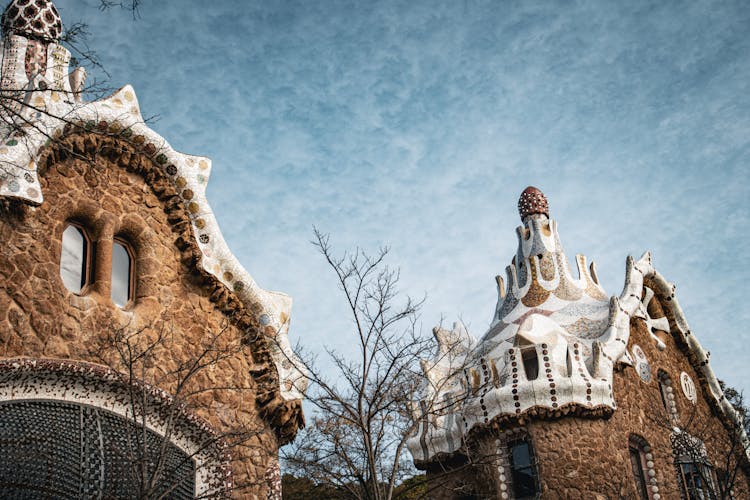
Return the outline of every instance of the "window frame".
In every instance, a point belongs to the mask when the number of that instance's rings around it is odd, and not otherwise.
[[[713,476],[714,470],[710,464],[700,461],[694,461],[684,460],[677,463],[678,471],[680,479],[681,491],[684,498],[688,500],[708,500],[716,497],[716,490],[715,481]],[[691,467],[695,470],[686,472],[686,467]],[[701,484],[695,484],[696,477]]]
[[[136,254],[132,244],[128,239],[120,235],[115,235],[112,239],[112,249],[110,257],[111,266],[109,279],[110,289],[110,298],[117,307],[123,310],[129,309],[135,304],[136,280]],[[125,249],[129,260],[128,273],[128,285],[127,300],[124,305],[119,305],[114,301],[113,292],[114,258],[114,249],[115,245],[119,245]]]
[[[714,468],[709,458],[703,441],[687,433],[677,432],[670,437],[675,458],[674,464],[680,489],[680,495],[683,500],[706,500],[716,498],[719,490],[717,486],[718,482]],[[696,477],[701,483],[696,485]]]
[[[648,443],[640,436],[632,434],[628,440],[628,449],[631,466],[631,472],[636,484],[636,489],[639,495],[642,500],[652,500],[653,497],[649,482],[647,461],[646,456]],[[636,463],[638,466],[638,471],[635,470]]]
[[[58,260],[58,264],[60,269],[59,275],[65,289],[69,292],[77,296],[83,296],[87,294],[93,283],[94,271],[94,243],[85,225],[75,220],[67,220],[61,234],[60,243],[60,256]],[[62,275],[62,262],[65,250],[64,247],[64,238],[65,232],[71,227],[77,230],[82,236],[84,240],[81,279],[81,285],[78,292],[73,291],[66,285]]]
[[[536,499],[540,498],[541,490],[540,478],[537,458],[535,452],[530,436],[526,435],[512,440],[507,443],[508,461],[508,467],[510,482],[510,488],[513,494],[513,498],[520,500],[527,499]],[[520,487],[517,478],[518,471],[530,471],[533,482],[534,491],[532,495],[520,496],[524,493],[520,492],[516,489]],[[529,464],[519,467],[514,464],[513,457],[513,452],[514,448],[523,444],[527,447],[529,459]]]
[[[659,369],[657,372],[657,381],[661,399],[662,405],[667,414],[669,421],[673,423],[678,423],[680,419],[674,392],[674,382],[671,376],[663,369]]]

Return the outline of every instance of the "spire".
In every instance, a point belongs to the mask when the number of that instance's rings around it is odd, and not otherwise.
[[[38,108],[44,107],[48,114],[52,107],[62,101],[46,102],[48,97],[42,93],[48,91],[69,93],[68,99],[80,103],[86,71],[81,67],[69,74],[70,52],[60,43],[63,27],[59,13],[52,0],[12,0],[5,9],[0,20],[3,40],[2,55],[2,78],[0,88],[5,92],[3,102],[3,111],[0,116],[5,122],[11,122],[20,117],[20,124],[26,124],[35,117]],[[45,106],[41,105],[41,99],[45,99]]]
[[[513,338],[525,315],[540,313],[550,317],[571,335],[584,336],[596,336],[604,329],[608,311],[607,295],[599,284],[592,263],[590,269],[583,255],[576,255],[577,277],[572,273],[558,234],[557,222],[549,217],[549,206],[547,198],[537,187],[529,186],[520,194],[518,208],[522,223],[516,230],[518,241],[517,252],[510,265],[506,267],[507,283],[501,278],[497,279],[498,289],[498,301],[490,333],[492,337],[500,334],[499,340],[509,340]]]

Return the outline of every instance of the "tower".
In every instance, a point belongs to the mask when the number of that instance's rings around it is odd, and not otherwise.
[[[458,323],[450,331],[436,327],[437,353],[433,359],[424,361],[425,389],[414,415],[422,424],[407,443],[418,468],[426,470],[439,498],[532,498],[541,497],[579,498],[622,497],[655,500],[662,498],[707,498],[729,488],[728,474],[739,478],[731,483],[738,498],[748,493],[748,443],[741,419],[724,394],[709,362],[709,356],[690,330],[672,285],[655,269],[648,251],[638,261],[628,256],[622,293],[608,298],[599,283],[595,266],[577,254],[577,276],[573,276],[545,195],[535,187],[527,187],[517,203],[522,223],[516,230],[519,249],[506,270],[507,282],[497,276],[498,301],[489,329],[477,341]]]

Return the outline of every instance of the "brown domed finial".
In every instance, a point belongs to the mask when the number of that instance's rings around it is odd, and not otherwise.
[[[50,42],[59,40],[62,33],[62,24],[59,13],[51,0],[13,0],[8,5],[2,15],[1,23],[4,36],[11,34],[18,34],[25,37]]]
[[[535,214],[543,214],[549,217],[549,209],[548,202],[545,196],[537,187],[529,186],[521,193],[518,203],[518,208],[521,219],[524,220],[527,216]]]

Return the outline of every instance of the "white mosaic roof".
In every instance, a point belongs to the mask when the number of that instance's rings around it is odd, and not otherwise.
[[[498,302],[490,328],[478,342],[461,325],[456,323],[451,331],[436,327],[434,332],[438,345],[436,357],[421,363],[426,379],[422,401],[414,411],[421,424],[407,444],[416,462],[424,462],[457,451],[470,431],[498,419],[516,419],[527,415],[563,415],[569,412],[593,412],[604,415],[615,411],[617,407],[612,388],[614,364],[618,362],[641,367],[627,350],[631,318],[636,317],[646,320],[653,340],[660,350],[666,346],[651,330],[673,331],[666,318],[651,319],[646,308],[655,291],[644,287],[644,278],[649,277],[661,287],[660,293],[669,295],[678,330],[695,354],[706,377],[711,398],[731,420],[738,417],[723,396],[703,349],[689,330],[674,295],[674,288],[653,268],[650,252],[636,260],[628,256],[624,286],[620,295],[609,298],[599,284],[594,264],[587,266],[585,257],[577,254],[578,277],[573,277],[560,241],[556,222],[548,217],[548,203],[540,191],[530,187],[522,194],[519,209],[523,224],[517,228],[518,250],[510,266],[506,268],[507,284],[498,276]]]

